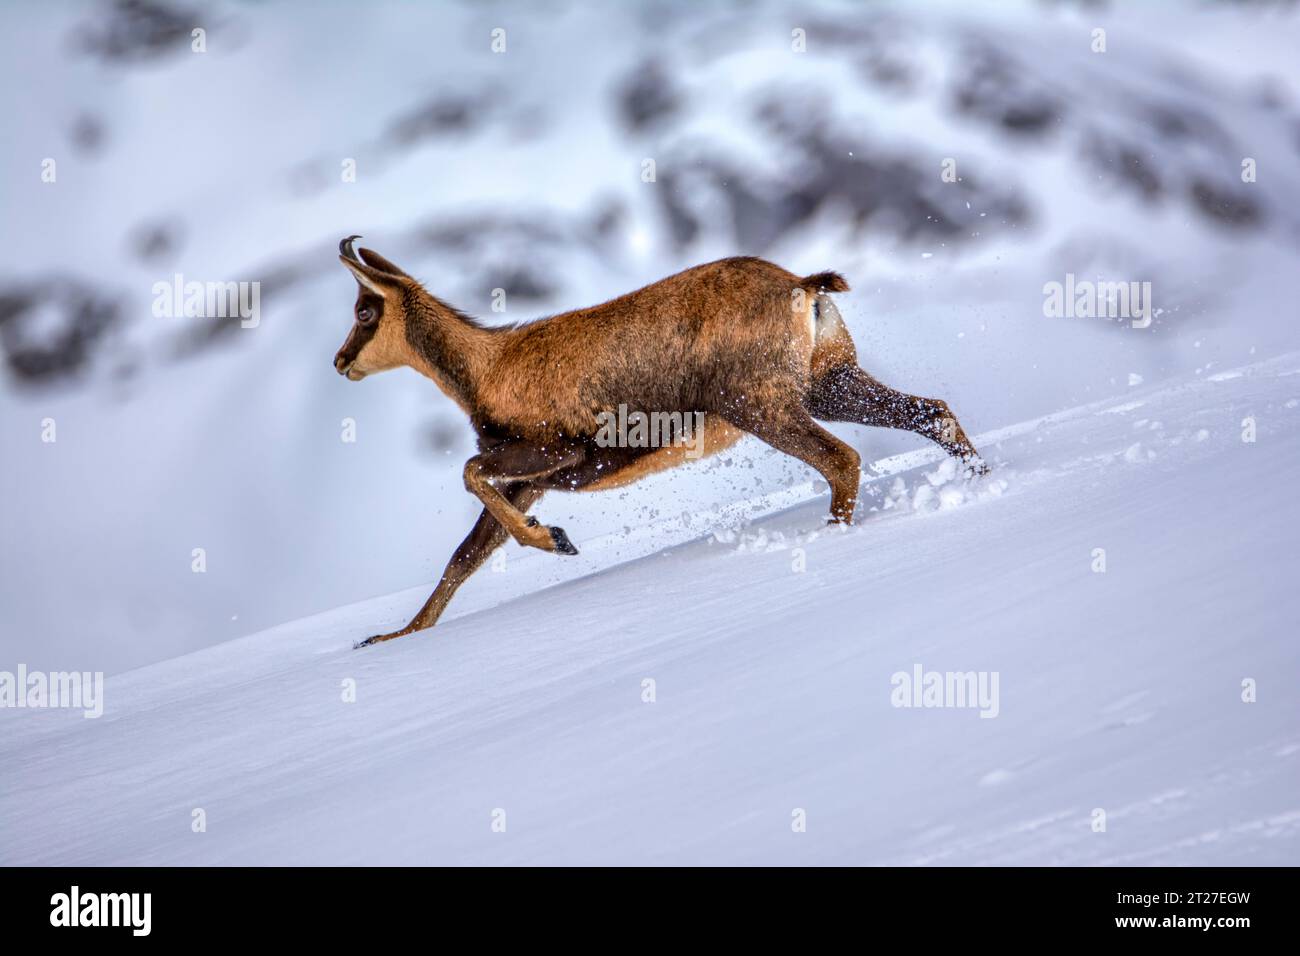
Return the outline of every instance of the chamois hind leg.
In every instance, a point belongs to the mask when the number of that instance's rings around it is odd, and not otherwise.
[[[888,387],[853,363],[831,367],[814,380],[804,403],[814,417],[828,421],[837,421],[909,430],[932,440],[968,465],[972,474],[985,474],[988,468],[944,400],[911,395]]]
[[[508,537],[507,532],[488,510],[484,509],[470,532],[453,554],[436,588],[420,610],[408,624],[394,632],[373,636],[357,644],[358,648],[389,640],[431,627],[435,624],[456,591]],[[528,484],[507,486],[503,493],[512,506],[524,512],[541,497],[544,491]]]
[[[771,446],[804,462],[822,474],[831,486],[832,495],[830,523],[851,524],[860,480],[860,456],[855,450],[815,422],[803,407],[795,404],[790,406],[767,409],[762,413],[749,411],[725,416],[731,424],[754,435]]]
[[[482,501],[487,510],[520,545],[560,554],[578,554],[577,550],[561,528],[544,526],[515,506],[493,484],[493,480],[526,481],[542,478],[560,469],[579,464],[585,454],[581,447],[545,447],[522,441],[507,441],[469,459],[464,468],[465,487]]]

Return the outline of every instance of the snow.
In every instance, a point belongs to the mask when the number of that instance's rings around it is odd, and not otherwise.
[[[574,4],[561,7],[372,3],[363,18],[345,4],[323,4],[307,19],[292,4],[204,3],[209,52],[191,54],[187,25],[179,49],[141,62],[109,63],[81,51],[75,37],[117,8],[88,2],[27,5],[18,28],[0,33],[0,105],[9,123],[0,162],[0,201],[14,255],[0,271],[0,293],[76,282],[122,304],[121,321],[73,380],[25,387],[1,364],[0,595],[7,622],[2,665],[124,671],[434,577],[480,509],[461,487],[470,429],[448,401],[408,372],[348,383],[330,365],[349,325],[355,284],[335,262],[336,241],[354,231],[453,303],[497,322],[589,305],[716,256],[758,253],[796,271],[841,270],[854,287],[839,303],[866,368],[888,384],[946,398],[970,430],[985,430],[1142,389],[1201,367],[1208,373],[1300,348],[1295,318],[1300,179],[1295,162],[1297,10],[1251,5],[1116,4],[1102,12],[1042,2],[710,5]],[[530,564],[537,577],[496,576],[490,594],[516,596],[658,548],[644,529],[684,512],[698,536],[755,494],[762,509],[806,495],[807,471],[749,442],[726,457],[613,495],[547,499],[543,514],[583,540],[616,544],[563,566]],[[151,286],[179,273],[195,281],[265,281],[262,321],[177,358],[194,322],[151,315]],[[1101,320],[1045,318],[1042,287],[1067,276],[1151,281],[1156,315],[1147,331]],[[1052,95],[1061,108],[1040,136],[956,108],[991,53],[1010,79],[1006,97]],[[621,117],[618,92],[650,62],[662,64],[681,109],[635,131]],[[1194,206],[1191,183],[1202,179],[1255,200],[1263,214],[1254,228],[1228,228]],[[392,132],[447,101],[469,101],[470,123],[398,145]],[[506,314],[491,313],[488,293],[526,265],[555,284],[533,301],[512,293]],[[1136,150],[1163,191],[1149,198],[1093,150],[1113,146]],[[914,437],[837,426],[871,461],[914,448]],[[674,173],[701,233],[677,242],[661,198]],[[58,310],[45,301],[20,331],[8,320],[0,344],[47,335]],[[770,233],[744,223],[810,198],[816,213]],[[914,484],[906,496],[872,504],[882,511],[954,503],[951,483],[928,499]],[[821,131],[839,164],[808,183],[808,136]],[[135,252],[141,229],[174,227],[174,249],[150,258]],[[68,132],[86,117],[104,127],[99,148],[78,148]],[[361,49],[384,49],[384,70],[338,69]],[[865,220],[844,195],[875,186],[881,206]],[[903,213],[892,202],[915,174],[923,206]],[[1029,218],[1013,225],[998,207],[1004,194],[1023,201]],[[871,62],[901,67],[902,87],[872,79]],[[793,19],[807,20],[808,53],[790,52]],[[924,231],[936,209],[961,228],[943,236]],[[710,161],[727,170],[727,186],[691,175]],[[1238,164],[1247,154],[1260,162],[1258,182],[1241,184]],[[1110,50],[1093,55],[1088,39],[1101,16]],[[509,54],[490,53],[489,31],[508,27]],[[58,158],[57,184],[38,181],[44,157]],[[943,158],[957,159],[959,184],[939,181]],[[659,182],[640,181],[644,158],[658,160]],[[58,422],[58,443],[39,441],[44,419]],[[340,181],[342,159],[357,159],[357,182]],[[1184,121],[1155,136],[1152,114]],[[191,573],[192,549],[206,551],[207,572]],[[344,418],[356,422],[356,443],[339,441]],[[778,134],[770,107],[800,129]],[[460,243],[432,241],[439,230],[460,230]],[[591,225],[615,210],[608,235]],[[127,41],[143,32],[119,21]]]
[[[403,622],[426,594],[423,588],[362,602],[108,678],[99,720],[68,710],[0,710],[0,864],[436,863],[1296,864],[1300,833],[1300,659],[1296,644],[1299,502],[1286,481],[1300,466],[1293,380],[1300,353],[1287,353],[1210,382],[1188,372],[1135,393],[1161,429],[1143,431],[1142,454],[1125,461],[1133,426],[1114,397],[1008,426],[976,439],[996,470],[968,486],[928,448],[876,462],[864,484],[859,523],[849,530],[825,528],[826,496],[809,485],[744,503],[747,510],[641,530],[645,556],[620,563],[619,538],[580,540],[579,576],[548,587],[543,569],[561,558],[512,552],[499,573],[484,569],[433,632],[358,651],[354,640]],[[914,670],[997,674],[998,716],[984,720],[974,708],[893,707],[891,676]],[[1241,441],[1244,415],[1257,418],[1255,442]],[[1243,681],[1255,681],[1257,700],[1243,701]],[[192,830],[195,810],[204,811],[206,831]]]

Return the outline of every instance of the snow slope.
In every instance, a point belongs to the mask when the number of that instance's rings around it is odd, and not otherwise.
[[[1296,528],[1300,505],[1291,481],[1300,466],[1300,352],[1239,369],[1175,380],[982,436],[996,473],[973,487],[951,481],[928,450],[878,463],[857,527],[827,532],[824,493],[749,522],[713,516],[717,532],[529,594],[557,559],[511,552],[502,573],[480,572],[434,633],[354,652],[353,640],[403,621],[424,596],[424,588],[340,609],[108,679],[102,719],[67,711],[0,710],[0,863],[462,863],[1297,864],[1300,833],[1300,726]],[[907,709],[891,706],[891,675],[913,669],[998,672],[999,708],[994,720],[969,709]],[[597,568],[609,542],[577,541]],[[1257,681],[1257,702],[1241,701],[1244,679]],[[191,832],[194,809],[206,812],[207,832]],[[1257,441],[1241,440],[1246,417],[1256,420]],[[1106,549],[1106,572],[1093,572],[1095,548]],[[806,833],[791,830],[795,810],[806,811]],[[1106,832],[1091,828],[1094,809],[1106,811]],[[342,701],[346,680],[355,680],[356,702]],[[644,680],[654,680],[655,702],[643,702]],[[492,830],[495,810],[505,811],[505,832]]]
[[[294,3],[70,0],[5,4],[0,41],[0,229],[8,255],[0,271],[0,667],[124,671],[433,577],[480,509],[462,490],[473,435],[456,406],[409,371],[351,384],[331,364],[351,322],[355,283],[335,259],[338,239],[354,232],[449,301],[490,321],[512,322],[595,303],[720,255],[760,254],[800,274],[835,268],[854,288],[838,300],[866,368],[890,385],[948,399],[969,428],[984,429],[1126,393],[1131,372],[1150,382],[1300,349],[1294,306],[1300,289],[1300,5],[807,0],[496,3]],[[740,465],[643,485],[625,499],[571,498],[550,513],[578,539],[589,540],[790,487],[799,469],[747,447],[730,456]],[[1145,332],[1114,322],[1046,318],[1042,289],[1067,277],[1151,282],[1157,313]],[[262,282],[259,325],[154,314],[154,285],[186,280]],[[910,447],[911,436],[875,433],[861,450],[873,459]],[[590,563],[540,567],[550,581],[610,564],[594,551]],[[498,575],[502,596],[536,588],[536,577]],[[195,23],[208,30],[207,53],[190,52]],[[382,51],[382,70],[358,63],[357,50]],[[508,54],[490,50],[495,27],[509,32]],[[41,182],[43,159],[57,160],[57,182]],[[1241,181],[1244,157],[1258,162],[1257,182]],[[1107,29],[1108,52],[1092,52],[1095,28]],[[940,180],[947,158],[957,161],[958,183]],[[791,49],[792,29],[806,30],[806,52]],[[193,549],[205,551],[206,573],[192,573]],[[356,182],[342,179],[343,160],[356,159]],[[642,181],[645,159],[657,161],[655,183]]]

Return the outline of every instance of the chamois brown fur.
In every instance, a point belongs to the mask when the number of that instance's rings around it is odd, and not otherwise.
[[[563,554],[577,552],[563,530],[540,524],[526,512],[546,490],[596,490],[615,487],[690,460],[682,443],[659,447],[614,447],[598,441],[601,415],[616,411],[702,415],[704,455],[730,446],[747,432],[816,468],[832,486],[831,521],[851,523],[860,474],[858,453],[812,420],[816,418],[909,429],[932,439],[981,474],[985,466],[944,402],[891,390],[858,367],[852,341],[829,294],[849,291],[843,276],[829,271],[801,277],[762,259],[742,256],[696,266],[608,302],[510,327],[488,328],[438,299],[393,263],[366,249],[354,253],[352,236],[340,243],[340,259],[359,282],[354,326],[334,359],[336,370],[354,380],[405,364],[427,376],[468,414],[479,439],[479,452],[465,464],[465,486],[485,504],[478,522],[454,555],[432,596],[404,629],[365,640],[370,644],[432,626],[459,585],[509,536],[526,546]]]

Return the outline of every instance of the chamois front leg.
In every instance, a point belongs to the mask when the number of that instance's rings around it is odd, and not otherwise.
[[[573,555],[579,553],[562,528],[545,526],[516,507],[492,484],[493,480],[535,480],[580,463],[585,453],[581,446],[545,447],[522,441],[510,441],[496,446],[468,460],[464,470],[465,487],[483,502],[484,506],[519,544],[554,553]]]
[[[386,641],[432,627],[439,618],[457,590],[507,538],[506,530],[485,508],[469,534],[453,554],[436,588],[420,610],[406,626],[394,632],[372,636],[354,646],[358,648]],[[543,491],[527,484],[517,484],[506,488],[503,493],[513,506],[524,512],[541,497]]]

